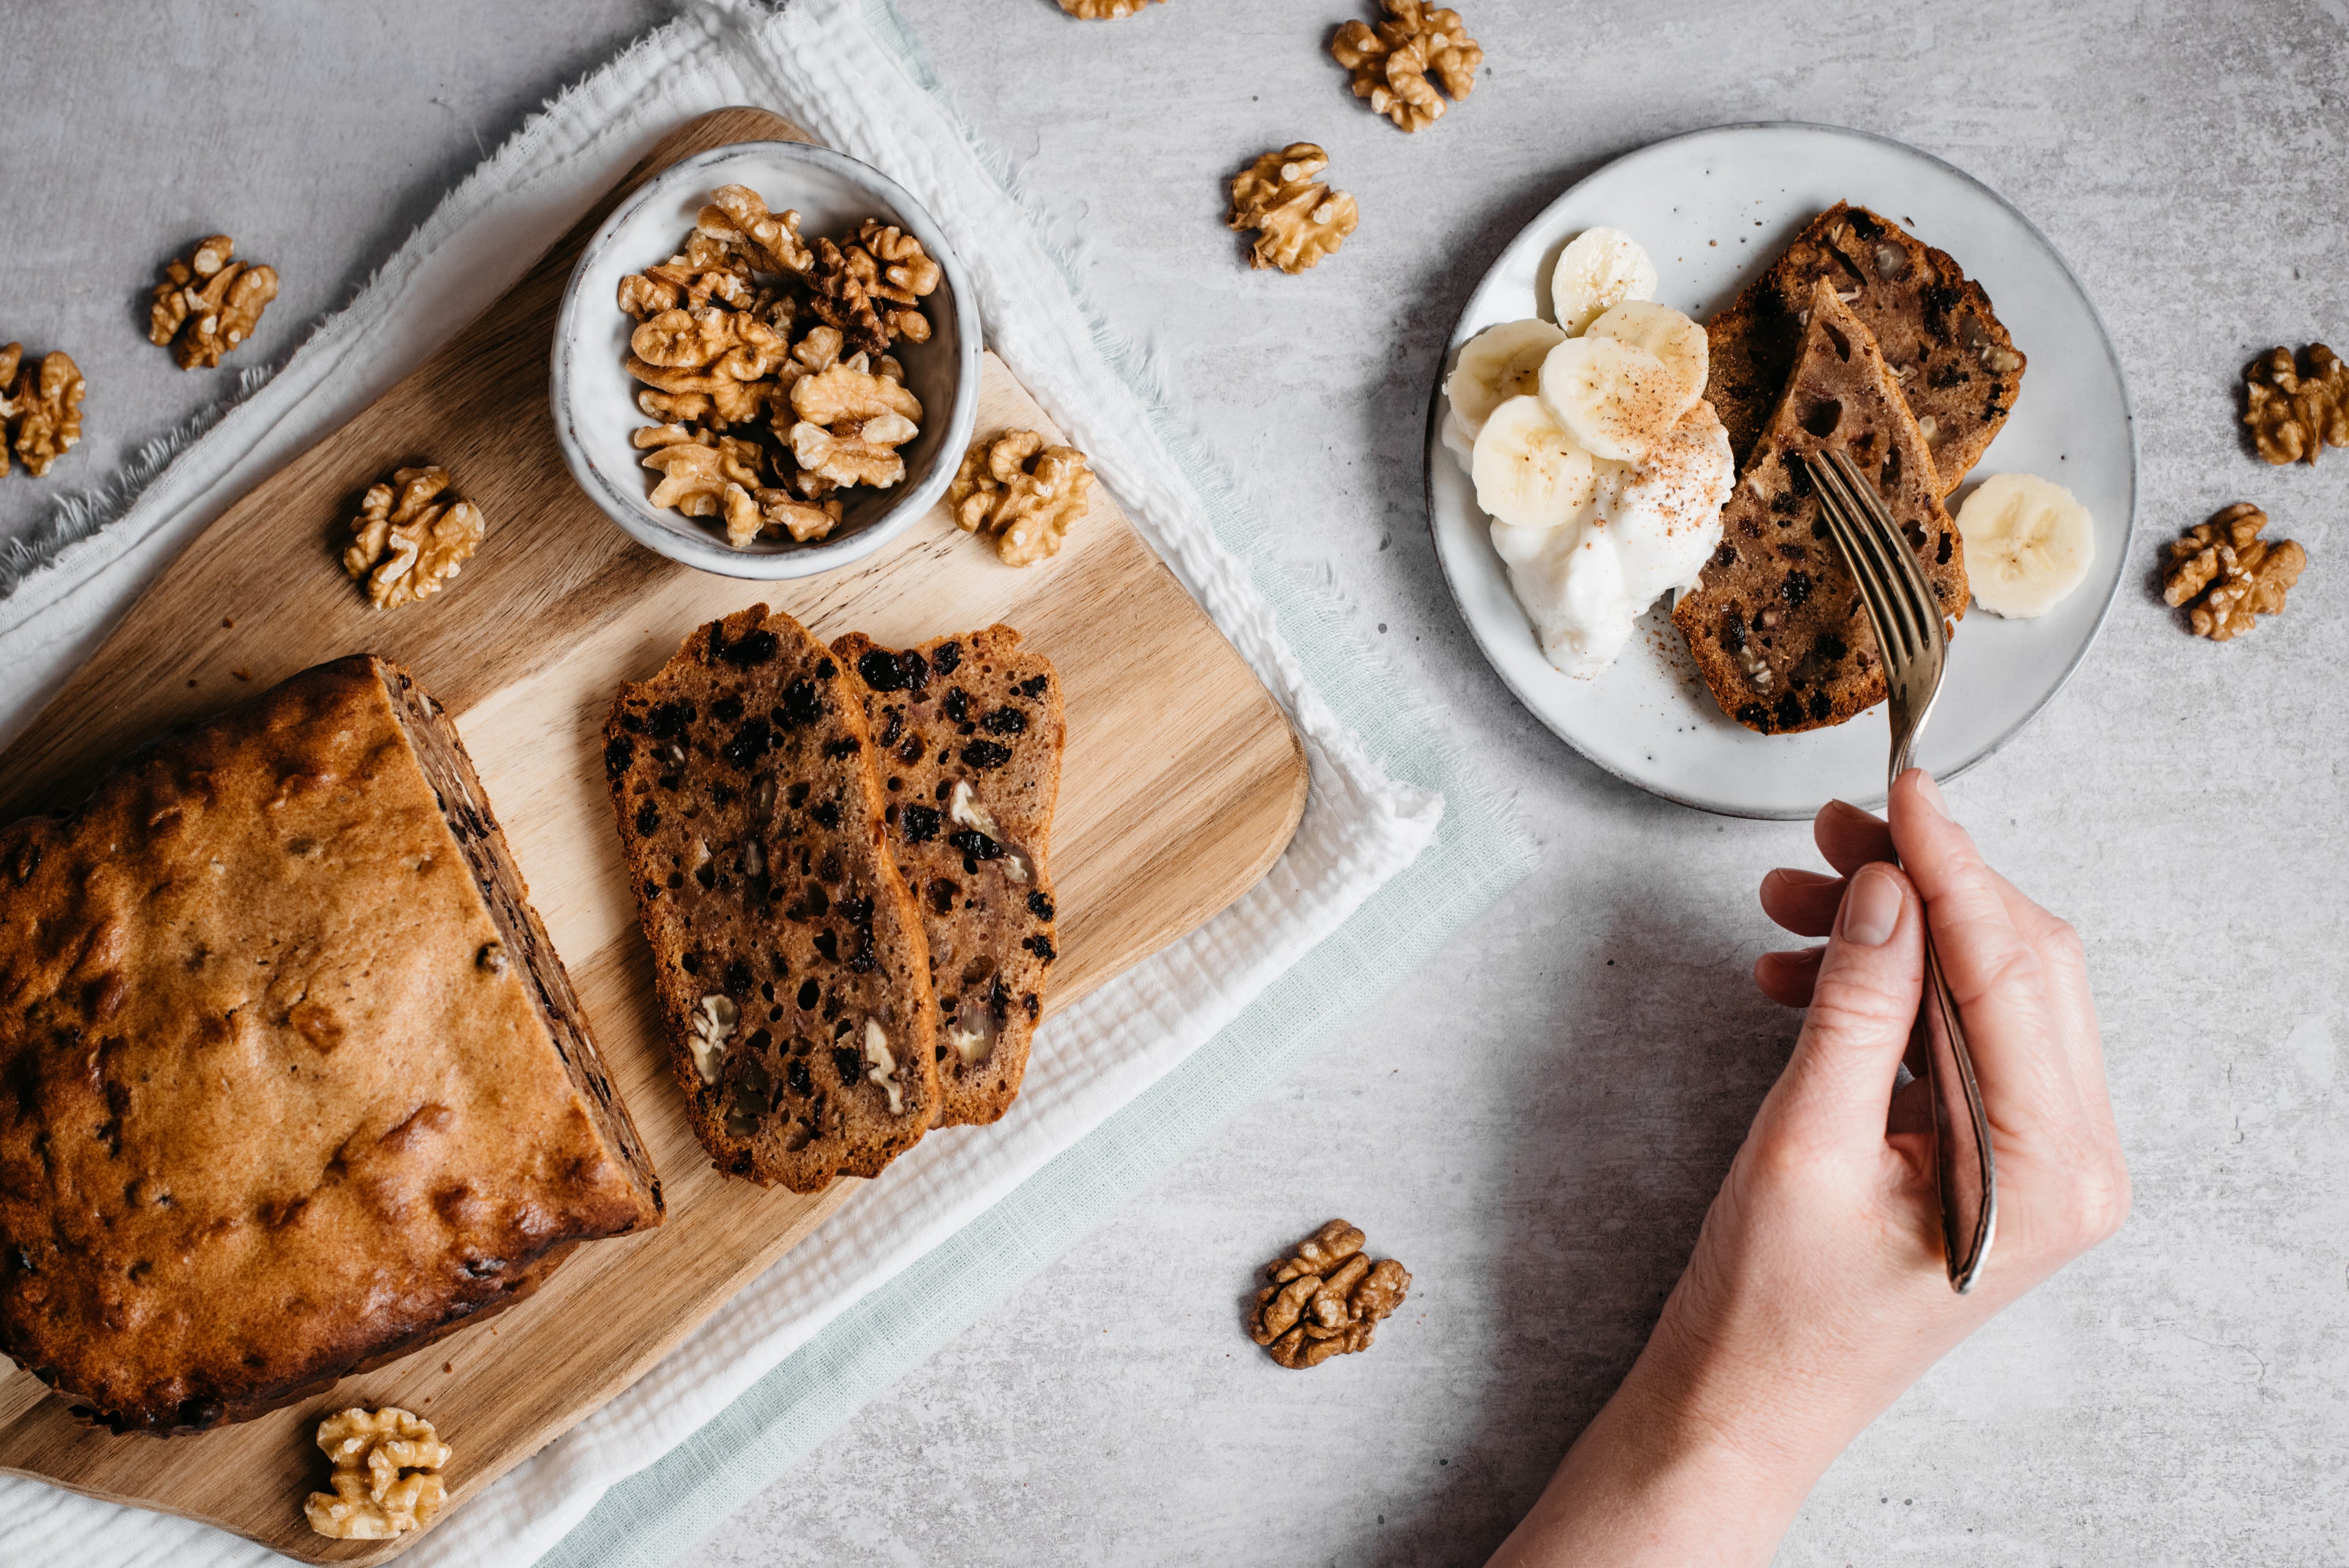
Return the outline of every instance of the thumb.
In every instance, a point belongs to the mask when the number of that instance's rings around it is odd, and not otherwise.
[[[1904,872],[1889,863],[1870,862],[1854,873],[1843,897],[1796,1047],[1772,1097],[1778,1130],[1802,1147],[1821,1150],[1881,1143],[1896,1072],[1918,1014],[1922,985],[1922,905]]]

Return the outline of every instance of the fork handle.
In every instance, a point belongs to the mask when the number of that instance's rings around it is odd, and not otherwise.
[[[1952,1290],[1962,1295],[1974,1285],[1990,1253],[1996,1222],[1996,1183],[1989,1127],[1967,1038],[1929,929],[1924,941],[1928,995],[1921,1008],[1930,1092],[1933,1102],[1937,1173],[1948,1275]]]

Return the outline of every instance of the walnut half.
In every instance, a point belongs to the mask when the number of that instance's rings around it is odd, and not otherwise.
[[[1363,1251],[1365,1233],[1342,1220],[1332,1220],[1297,1245],[1292,1255],[1265,1265],[1271,1284],[1257,1293],[1250,1336],[1283,1367],[1304,1370],[1335,1356],[1365,1350],[1372,1341],[1375,1326],[1402,1304],[1411,1283],[1411,1274],[1393,1258],[1372,1263]]]
[[[2308,370],[2301,373],[2289,348],[2279,346],[2256,359],[2245,371],[2247,407],[2242,421],[2251,428],[2257,451],[2269,463],[2281,466],[2299,459],[2313,465],[2323,446],[2349,447],[2349,367],[2323,344],[2312,344],[2306,353]]]
[[[1479,45],[1467,36],[1457,11],[1430,7],[1422,0],[1381,0],[1390,19],[1373,26],[1358,19],[1342,24],[1331,41],[1331,56],[1351,74],[1353,92],[1406,132],[1414,132],[1442,117],[1447,108],[1444,94],[1457,101],[1472,93],[1476,71],[1485,57]],[[1441,85],[1442,94],[1427,78],[1432,73]]]
[[[964,531],[992,535],[999,559],[1009,565],[1024,567],[1058,553],[1073,521],[1087,512],[1092,473],[1083,453],[1067,446],[1049,446],[1040,432],[1019,429],[977,441],[968,449],[946,495],[955,523]]]
[[[1146,4],[1158,3],[1158,0],[1058,0],[1061,9],[1072,16],[1085,20],[1106,19],[1121,19],[1139,14]]]
[[[322,1419],[315,1439],[333,1464],[329,1491],[310,1493],[305,1511],[312,1528],[319,1534],[337,1539],[383,1540],[429,1526],[447,1501],[440,1470],[452,1457],[431,1423],[397,1407],[372,1410],[353,1407]]]
[[[8,472],[10,447],[34,477],[45,476],[57,458],[78,442],[81,433],[80,407],[86,390],[84,379],[73,359],[61,350],[49,352],[36,366],[22,365],[22,344],[13,342],[0,347],[0,476]]]
[[[233,241],[228,235],[214,235],[199,242],[187,259],[168,262],[162,281],[151,291],[150,342],[172,346],[176,360],[182,369],[217,366],[222,356],[250,339],[266,305],[277,296],[279,279],[273,267],[233,261]]]
[[[2164,573],[2166,603],[2188,608],[2192,632],[2214,641],[2227,641],[2255,627],[2257,615],[2281,614],[2288,593],[2306,566],[2306,551],[2295,541],[2270,542],[2259,537],[2269,521],[2265,513],[2251,503],[2239,501],[2171,542]]]
[[[356,539],[342,556],[345,570],[355,581],[363,581],[370,600],[379,608],[397,608],[440,593],[478,549],[486,533],[486,521],[478,508],[464,499],[439,500],[450,482],[447,471],[435,466],[397,470],[388,482],[378,482],[367,491],[351,527]]]
[[[1317,144],[1297,143],[1262,156],[1231,181],[1232,208],[1227,226],[1236,231],[1258,230],[1258,236],[1251,244],[1252,265],[1257,268],[1276,267],[1290,275],[1312,267],[1337,250],[1358,225],[1359,210],[1352,195],[1331,190],[1317,179],[1329,164],[1326,153]]]

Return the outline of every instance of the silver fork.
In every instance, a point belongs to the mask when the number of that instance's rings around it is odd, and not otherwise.
[[[1859,587],[1884,663],[1891,733],[1889,783],[1909,768],[1911,753],[1938,695],[1948,651],[1945,624],[1935,593],[1878,491],[1842,452],[1830,449],[1806,460],[1832,538]],[[1929,995],[1921,1011],[1930,1094],[1934,1106],[1937,1169],[1948,1275],[1952,1290],[1962,1295],[1974,1285],[1990,1253],[1996,1221],[1996,1180],[1990,1132],[1970,1048],[1929,929],[1924,947]]]

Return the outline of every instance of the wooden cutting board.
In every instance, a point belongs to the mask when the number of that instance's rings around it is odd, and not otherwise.
[[[549,350],[560,296],[585,238],[626,191],[674,160],[730,141],[807,137],[765,111],[734,108],[708,115],[667,139],[496,304],[375,404],[227,510],[131,609],[106,644],[0,760],[0,821],[75,799],[107,764],[163,728],[212,714],[311,665],[352,652],[377,651],[407,665],[454,715],[617,1085],[641,1127],[667,1189],[667,1221],[650,1233],[582,1246],[540,1293],[493,1319],[287,1409],[240,1426],[169,1440],[91,1430],[36,1380],[0,1359],[0,1468],[96,1496],[205,1520],[308,1562],[379,1563],[415,1541],[335,1543],[309,1532],[300,1506],[326,1473],[310,1436],[321,1413],[351,1404],[403,1406],[430,1418],[452,1449],[450,1511],[626,1387],[862,1187],[850,1179],[810,1198],[719,1176],[691,1135],[660,1043],[651,974],[603,783],[598,730],[617,685],[653,674],[695,624],[764,599],[829,637],[854,627],[892,646],[1006,621],[1061,669],[1069,737],[1051,856],[1063,945],[1046,1010],[1056,1010],[1206,920],[1260,878],[1287,845],[1303,809],[1308,765],[1286,717],[1258,680],[1099,488],[1062,554],[1030,570],[1009,569],[937,511],[873,558],[812,581],[762,585],[698,573],[631,542],[579,490],[560,461],[547,401]],[[341,572],[336,558],[360,492],[395,466],[438,461],[491,520],[487,542],[447,593],[398,612],[376,612]],[[977,430],[1056,429],[998,360],[988,356]]]

